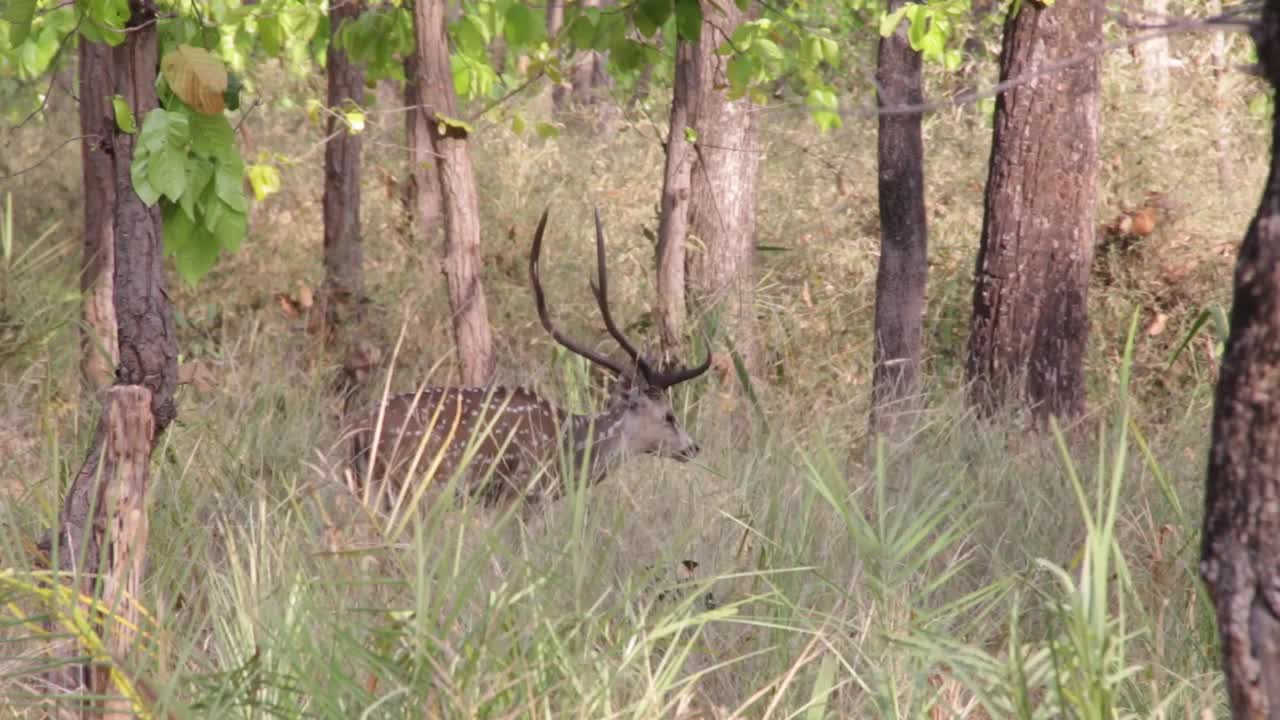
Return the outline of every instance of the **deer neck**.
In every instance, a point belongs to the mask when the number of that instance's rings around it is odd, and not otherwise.
[[[602,481],[616,464],[623,452],[622,423],[625,409],[620,406],[596,415],[573,415],[571,421],[572,447],[575,468],[581,468],[590,457],[590,482],[594,484]]]

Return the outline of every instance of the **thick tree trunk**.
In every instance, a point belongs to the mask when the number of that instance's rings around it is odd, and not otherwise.
[[[430,139],[430,121],[422,107],[423,103],[417,80],[418,76],[416,53],[409,53],[404,62],[405,76],[404,99],[405,105],[414,109],[406,113],[406,126],[409,163],[409,172],[405,188],[404,202],[409,226],[409,237],[413,238],[417,247],[424,249],[434,247],[436,238],[443,224],[439,174]]]
[[[326,338],[340,342],[348,342],[350,326],[358,324],[363,297],[362,243],[360,217],[362,135],[347,132],[342,121],[330,115],[326,129],[329,139],[325,147],[323,208],[325,277],[321,295],[325,322]],[[364,90],[364,70],[350,61],[335,43],[343,23],[355,20],[365,7],[361,0],[332,3],[330,9],[331,38],[327,53],[328,106],[338,111],[350,103],[363,104]]]
[[[876,283],[874,363],[871,421],[872,432],[896,437],[911,428],[913,411],[919,407],[919,369],[922,351],[922,331],[927,273],[927,231],[924,192],[922,121],[921,114],[884,114],[879,117],[878,148],[878,186],[881,227],[881,250]],[[903,21],[892,35],[880,39],[877,74],[879,107],[888,107],[923,103],[921,55],[912,49],[907,36],[908,24]],[[889,12],[905,4],[906,0],[890,0]]]
[[[1003,93],[997,100],[994,134],[976,276],[967,370],[974,402],[988,414],[1016,395],[1029,405],[1037,419],[1078,417],[1085,409],[1084,356],[1088,326],[1086,301],[1095,230],[1100,96],[1098,57],[1093,57]],[[1101,40],[1101,0],[1061,0],[1049,7],[1024,2],[1019,13],[1006,21],[1000,75],[1002,81],[1038,72],[1044,66],[1078,54]]]
[[[689,203],[691,188],[691,168],[694,158],[694,146],[688,142],[690,85],[691,64],[695,61],[695,46],[682,38],[677,43],[675,70],[666,154],[657,247],[657,316],[663,352],[670,357],[680,356],[686,331],[687,317],[685,271],[685,244],[689,228]]]
[[[491,382],[495,364],[491,333],[481,275],[481,236],[477,193],[465,130],[438,122],[439,116],[457,117],[457,103],[453,85],[445,29],[445,0],[417,0],[414,13],[419,84],[425,112],[430,120],[430,137],[437,161],[444,214],[445,242],[444,270],[448,285],[453,326],[462,384],[475,386]]]
[[[106,115],[81,121],[103,130],[92,158],[98,177],[112,184],[112,206],[100,210],[112,216],[113,298],[119,353],[116,389],[111,391],[90,449],[63,501],[56,536],[47,549],[55,553],[55,567],[75,571],[90,584],[82,588],[91,591],[100,571],[117,570],[123,574],[106,583],[106,590],[118,593],[120,581],[126,588],[137,581],[145,537],[145,517],[137,517],[145,488],[146,458],[176,414],[175,393],[178,376],[176,337],[164,273],[160,207],[147,207],[132,188],[131,165],[137,137],[117,130],[110,100],[104,105],[96,102],[81,111]],[[111,83],[108,96],[121,95],[139,121],[157,106],[155,83],[158,66],[155,5],[149,0],[131,0],[126,42],[95,58],[100,60]],[[53,685],[73,692],[95,687],[92,673],[85,667],[54,670],[50,675]],[[119,477],[128,481],[107,492],[105,481]],[[126,512],[105,525],[107,510]],[[87,226],[87,232],[100,232],[100,223]],[[104,556],[99,551],[105,542],[113,543]],[[108,567],[98,565],[105,556]]]
[[[1274,391],[1280,380],[1280,116],[1273,113],[1271,168],[1258,211],[1242,243],[1235,272],[1231,327],[1217,387],[1207,481],[1201,570],[1214,602],[1233,717],[1255,719],[1280,717],[1280,563],[1280,451],[1280,396]],[[1264,6],[1262,19],[1255,32],[1261,63],[1273,87],[1280,87],[1280,2],[1270,1]]]
[[[111,48],[103,43],[94,43],[82,38],[79,44],[79,104],[84,205],[84,235],[81,276],[82,301],[81,358],[82,379],[87,390],[93,395],[111,385],[119,359],[115,310],[113,299],[114,287],[115,182],[111,149],[115,126],[112,99],[114,92],[110,70]]]
[[[693,123],[697,134],[696,159],[691,176],[690,233],[701,246],[687,257],[687,275],[694,306],[716,308],[721,332],[729,336],[753,376],[760,371],[760,352],[755,327],[754,292],[754,251],[756,243],[756,189],[760,151],[757,146],[755,109],[746,97],[731,101],[725,95],[729,86],[726,73],[729,58],[715,52],[748,16],[733,3],[703,2],[703,20],[690,82],[696,96]]]

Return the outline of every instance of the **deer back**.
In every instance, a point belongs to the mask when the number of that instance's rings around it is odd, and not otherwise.
[[[381,410],[365,417],[352,428],[354,468],[358,481],[386,482],[391,493],[399,493],[407,481],[447,482],[466,465],[460,488],[491,503],[525,492],[538,495],[540,489],[529,485],[535,481],[546,482],[555,476],[566,415],[532,391],[522,388],[497,387],[493,388],[426,388],[420,393],[410,393],[389,398]]]

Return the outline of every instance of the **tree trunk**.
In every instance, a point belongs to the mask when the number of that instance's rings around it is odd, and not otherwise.
[[[878,185],[881,232],[881,251],[876,282],[874,362],[871,421],[872,433],[885,433],[894,439],[908,431],[913,423],[913,412],[919,408],[919,369],[922,351],[922,331],[927,273],[927,229],[924,199],[924,157],[921,114],[882,114],[879,118],[878,145]],[[879,107],[888,107],[923,103],[921,54],[911,49],[907,35],[908,23],[902,21],[892,35],[880,38],[877,74]],[[905,4],[907,0],[890,0],[889,13]]]
[[[362,135],[349,133],[340,119],[330,115],[326,127],[325,167],[323,200],[325,277],[322,292],[326,339],[346,344],[351,326],[359,323],[363,296],[362,240],[360,220],[361,198],[360,192]],[[351,103],[362,106],[364,94],[364,71],[337,48],[337,38],[344,23],[355,20],[365,7],[361,0],[332,3],[330,9],[330,41],[327,53],[328,107],[338,111]]]
[[[1088,326],[1086,301],[1095,230],[1100,96],[1099,59],[1095,56],[1001,94],[997,100],[993,143],[985,198],[984,221],[977,263],[967,371],[974,403],[989,414],[1016,395],[1029,406],[1038,422],[1053,416],[1071,418],[1085,411],[1084,356]],[[1061,0],[1050,7],[1025,2],[1017,16],[1007,19],[1001,57],[1001,81],[1034,73],[1047,65],[1078,54],[1101,41],[1101,0]]]
[[[444,214],[445,242],[444,270],[448,285],[453,326],[462,384],[472,386],[485,385],[491,381],[495,365],[491,333],[481,275],[481,236],[477,193],[465,130],[439,122],[439,116],[458,117],[445,30],[445,0],[419,0],[415,4],[414,19],[418,60],[418,80],[425,112],[430,121],[430,137],[437,162]]]
[[[717,310],[719,330],[729,337],[753,376],[760,371],[760,353],[755,328],[754,299],[754,250],[756,242],[756,188],[760,151],[756,143],[755,111],[747,97],[731,101],[725,95],[729,86],[726,73],[729,58],[715,52],[747,17],[734,3],[703,2],[703,20],[690,82],[696,97],[692,123],[697,132],[696,159],[691,172],[690,232],[701,246],[687,257],[687,274],[692,299],[696,306]]]
[[[598,101],[597,88],[609,83],[605,58],[601,53],[592,50],[578,52],[574,57],[566,75],[569,83],[560,83],[553,88],[552,97],[555,110],[560,111],[574,105],[584,105],[593,104]],[[548,32],[552,34],[553,20],[557,32],[563,24],[564,11],[563,0],[551,0],[548,10]],[[581,0],[581,7],[586,8],[597,8],[601,6],[601,0]]]
[[[1146,41],[1133,48],[1139,59],[1144,96],[1143,100],[1149,114],[1158,124],[1163,125],[1168,118],[1170,45],[1168,36],[1161,36]],[[1144,26],[1155,27],[1169,23],[1168,0],[1143,0],[1142,18]]]
[[[1230,107],[1235,99],[1232,92],[1230,70],[1228,63],[1228,40],[1225,32],[1217,31],[1211,35],[1211,50],[1212,72],[1215,83],[1214,115],[1216,120],[1215,150],[1217,154],[1217,160],[1220,190],[1224,194],[1235,191],[1233,166],[1230,147],[1231,128],[1230,117]],[[1209,0],[1207,9],[1210,17],[1220,15],[1222,11],[1221,0]]]
[[[1236,266],[1230,330],[1217,386],[1207,480],[1201,570],[1216,608],[1222,657],[1234,718],[1280,718],[1280,529],[1280,505],[1275,500],[1280,493],[1280,396],[1273,391],[1280,379],[1280,116],[1274,113],[1270,172],[1258,210],[1243,241]],[[1265,4],[1261,21],[1254,29],[1261,65],[1273,87],[1280,87],[1280,3],[1272,1]]]
[[[696,60],[694,44],[679,38],[677,44],[671,105],[657,246],[657,316],[663,352],[670,357],[680,356],[686,331],[687,320],[685,270],[685,244],[689,227],[689,202],[691,186],[690,170],[694,159],[694,146],[687,141],[686,130],[690,128],[688,111],[691,65]]]
[[[110,71],[111,47],[81,38],[79,50],[79,104],[84,204],[84,239],[80,282],[82,291],[81,372],[87,394],[96,394],[112,384],[119,357],[115,311],[113,299],[115,182],[111,149],[115,125],[112,98],[114,92]]]
[[[436,238],[443,223],[438,168],[431,146],[429,118],[423,108],[423,103],[417,80],[417,61],[415,53],[410,53],[404,60],[405,79],[404,98],[405,105],[414,109],[406,113],[406,125],[409,162],[409,172],[404,192],[404,200],[409,227],[408,236],[414,239],[416,247],[424,249],[434,247]]]
[[[145,486],[145,459],[176,415],[175,393],[178,376],[176,337],[164,273],[160,207],[147,207],[132,188],[131,163],[137,136],[117,130],[111,102],[82,104],[82,113],[106,114],[81,121],[104,132],[91,152],[95,176],[112,184],[112,205],[98,210],[112,215],[113,278],[111,282],[120,361],[116,373],[117,390],[113,390],[83,464],[63,500],[57,531],[46,548],[53,554],[55,568],[75,571],[89,582],[96,582],[103,556],[123,572],[136,572],[145,540],[145,519],[136,516]],[[154,85],[158,66],[155,5],[149,0],[131,0],[126,42],[96,57],[111,82],[107,96],[122,96],[139,122],[158,105]],[[63,666],[51,672],[52,687],[62,687],[74,692],[95,686],[89,669]],[[135,508],[115,519],[114,532],[133,533],[106,539],[123,541],[101,555],[104,519],[91,508],[104,512],[109,508]],[[112,477],[123,461],[126,475],[137,480],[141,472],[143,482],[104,496],[101,482]],[[127,438],[113,433],[122,411],[129,417]],[[86,234],[101,232],[101,220],[86,226]],[[99,472],[100,461],[106,456],[108,464]]]

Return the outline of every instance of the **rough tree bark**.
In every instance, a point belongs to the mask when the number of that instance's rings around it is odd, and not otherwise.
[[[419,248],[434,247],[436,237],[443,224],[443,218],[437,162],[431,147],[429,118],[420,109],[423,103],[417,80],[417,64],[416,53],[409,53],[404,62],[405,77],[404,96],[405,105],[415,109],[406,113],[406,128],[409,159],[409,171],[404,193],[404,201],[409,228],[408,234]]]
[[[695,47],[690,41],[678,39],[665,163],[657,246],[657,317],[663,353],[671,358],[680,354],[685,336],[687,319],[685,272],[685,244],[689,228],[689,202],[691,187],[691,168],[694,157],[694,146],[688,142],[686,131],[689,127],[689,113],[691,64],[695,59]]]
[[[1100,94],[1099,61],[1096,56],[1002,93],[997,100],[994,134],[985,198],[984,219],[977,264],[967,370],[973,402],[988,415],[1016,396],[1030,407],[1037,421],[1078,416],[1085,409],[1084,356],[1088,327],[1086,300],[1095,231]],[[1101,0],[1061,0],[1050,7],[1024,2],[1019,13],[1006,21],[1000,64],[1001,81],[1037,72],[1046,65],[1077,54],[1101,41]]]
[[[876,282],[874,362],[871,420],[872,433],[884,433],[892,438],[908,431],[919,403],[919,380],[927,272],[927,230],[924,197],[922,114],[882,114],[879,118],[878,141],[878,187],[881,228],[881,251]],[[908,24],[903,21],[892,35],[880,38],[877,74],[879,107],[888,107],[923,103],[921,53],[912,50],[907,36]],[[908,0],[891,0],[887,8],[890,13]]]
[[[754,288],[754,253],[756,242],[756,189],[760,152],[755,141],[757,133],[755,111],[747,97],[731,101],[726,98],[729,83],[726,75],[729,58],[715,52],[748,17],[735,3],[702,2],[703,20],[689,84],[697,96],[692,123],[697,133],[696,158],[691,174],[690,233],[702,247],[687,256],[687,276],[691,298],[697,306],[718,308],[719,329],[731,339],[751,375],[759,376],[761,354],[755,330]]]
[[[481,275],[480,228],[477,192],[465,130],[439,122],[439,116],[457,117],[457,102],[453,85],[445,29],[445,0],[419,0],[415,3],[414,16],[419,85],[422,95],[421,111],[428,117],[431,142],[437,163],[444,214],[445,246],[444,269],[448,286],[453,329],[459,360],[461,380],[464,385],[484,385],[491,381],[495,363],[491,333]]]
[[[110,70],[111,48],[104,43],[94,43],[82,38],[79,45],[79,106],[84,205],[84,234],[80,283],[82,291],[81,372],[85,388],[93,395],[111,385],[119,358],[116,321],[113,298],[115,181],[110,147],[115,128],[112,98],[114,92]]]
[[[321,292],[326,339],[345,344],[350,340],[350,327],[359,323],[363,296],[362,240],[360,219],[361,201],[360,185],[361,175],[362,135],[346,132],[343,121],[330,114],[326,128],[328,140],[325,147],[323,208],[325,277]],[[339,110],[349,103],[364,104],[364,70],[350,61],[345,52],[338,48],[337,41],[342,25],[357,18],[365,7],[362,0],[331,3],[329,12],[331,32],[327,55],[327,105]]]
[[[1216,393],[1206,491],[1201,570],[1214,602],[1233,717],[1255,719],[1280,717],[1280,563],[1280,456],[1280,396],[1275,392],[1280,376],[1280,114],[1273,114],[1271,166],[1259,207],[1241,245],[1236,267],[1230,329]],[[1255,31],[1260,63],[1273,87],[1280,88],[1280,2],[1268,0]]]
[[[114,204],[103,211],[113,214],[113,299],[119,351],[116,386],[142,386],[119,394],[113,390],[84,461],[63,501],[56,535],[45,548],[55,555],[56,568],[76,571],[88,584],[84,589],[91,590],[101,568],[98,562],[104,557],[122,571],[140,557],[141,548],[128,536],[110,535],[103,525],[106,508],[117,509],[125,493],[128,507],[140,507],[139,489],[111,491],[104,504],[103,488],[119,465],[111,463],[127,455],[126,474],[136,478],[138,466],[137,437],[145,435],[147,455],[176,415],[175,392],[178,378],[177,347],[171,307],[165,289],[160,208],[147,207],[132,188],[131,164],[137,136],[118,131],[110,103],[92,105],[88,111],[107,115],[89,121],[93,126],[107,129],[90,152],[102,154],[92,162],[110,165],[101,177],[112,184]],[[130,15],[125,42],[100,57],[112,82],[108,93],[123,97],[139,120],[157,106],[155,85],[157,66],[156,6],[149,0],[129,0]],[[77,692],[79,688],[93,688],[93,677],[87,666],[66,673],[61,669],[51,672],[52,685]],[[116,532],[139,530],[138,517],[116,518]],[[137,431],[127,440],[111,434],[116,420]],[[104,542],[117,543],[99,552]],[[124,421],[118,412],[125,412],[132,420]],[[99,469],[104,456],[109,464]]]

